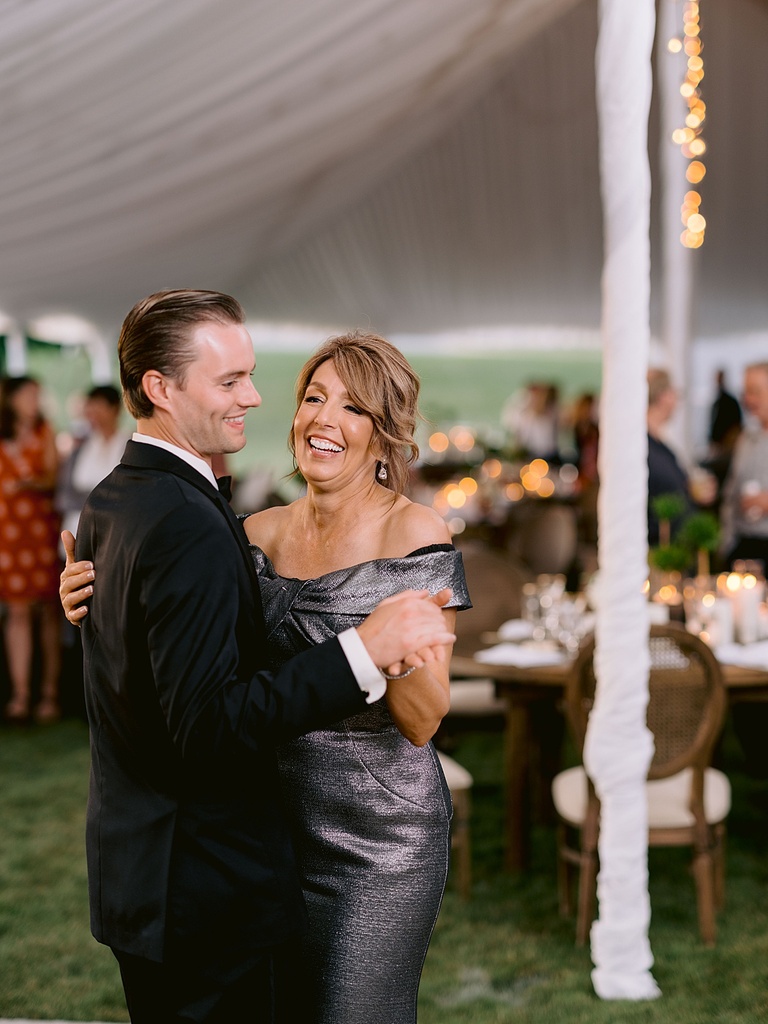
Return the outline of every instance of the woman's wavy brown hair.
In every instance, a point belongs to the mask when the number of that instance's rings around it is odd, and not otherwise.
[[[420,417],[417,406],[420,384],[419,378],[401,352],[382,336],[359,330],[329,338],[310,358],[300,372],[296,385],[296,412],[300,406],[313,375],[322,364],[331,360],[353,403],[372,418],[374,430],[371,446],[379,460],[376,466],[376,473],[384,462],[387,468],[387,480],[381,483],[396,493],[403,493],[407,484],[410,464],[418,457],[419,450],[414,438],[417,421]],[[295,458],[295,442],[292,428],[288,445]]]

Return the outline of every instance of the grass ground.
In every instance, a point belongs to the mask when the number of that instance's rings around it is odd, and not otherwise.
[[[768,818],[768,784],[744,775],[736,747],[726,745],[726,766],[734,784],[727,871],[727,905],[720,919],[717,948],[703,948],[697,934],[692,883],[686,851],[651,851],[652,945],[656,959],[654,974],[664,994],[655,1002],[600,1002],[591,990],[589,951],[573,946],[573,922],[558,918],[556,902],[553,830],[542,824],[533,833],[533,868],[521,878],[506,876],[501,869],[501,754],[498,736],[472,735],[461,740],[454,753],[475,776],[473,827],[475,884],[471,901],[464,905],[449,888],[427,960],[420,997],[419,1024],[753,1024],[768,1021],[768,866],[764,840]],[[126,1021],[115,961],[89,935],[82,835],[88,762],[86,729],[79,721],[70,720],[48,728],[0,732],[0,1017],[44,1019]]]

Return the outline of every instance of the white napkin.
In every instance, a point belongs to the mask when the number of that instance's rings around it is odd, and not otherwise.
[[[500,641],[517,642],[531,638],[533,633],[533,627],[531,623],[522,619],[513,619],[505,622],[498,628],[497,635]]]
[[[475,660],[482,663],[504,665],[512,665],[522,667],[531,667],[560,664],[567,660],[567,655],[565,651],[543,645],[520,645],[506,642],[478,652],[474,656]]]
[[[715,649],[715,655],[722,664],[728,664],[761,670],[768,669],[768,641],[765,640],[743,645],[732,643],[719,645]]]

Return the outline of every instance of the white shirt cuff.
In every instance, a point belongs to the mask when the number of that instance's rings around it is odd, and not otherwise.
[[[338,634],[339,641],[353,673],[360,688],[366,695],[366,702],[370,704],[380,699],[386,692],[386,680],[380,670],[373,662],[363,642],[355,628],[350,628]]]

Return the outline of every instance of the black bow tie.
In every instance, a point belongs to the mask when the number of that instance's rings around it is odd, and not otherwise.
[[[232,496],[232,476],[223,476],[218,478],[217,479],[217,484],[220,492],[227,501],[230,501]]]

